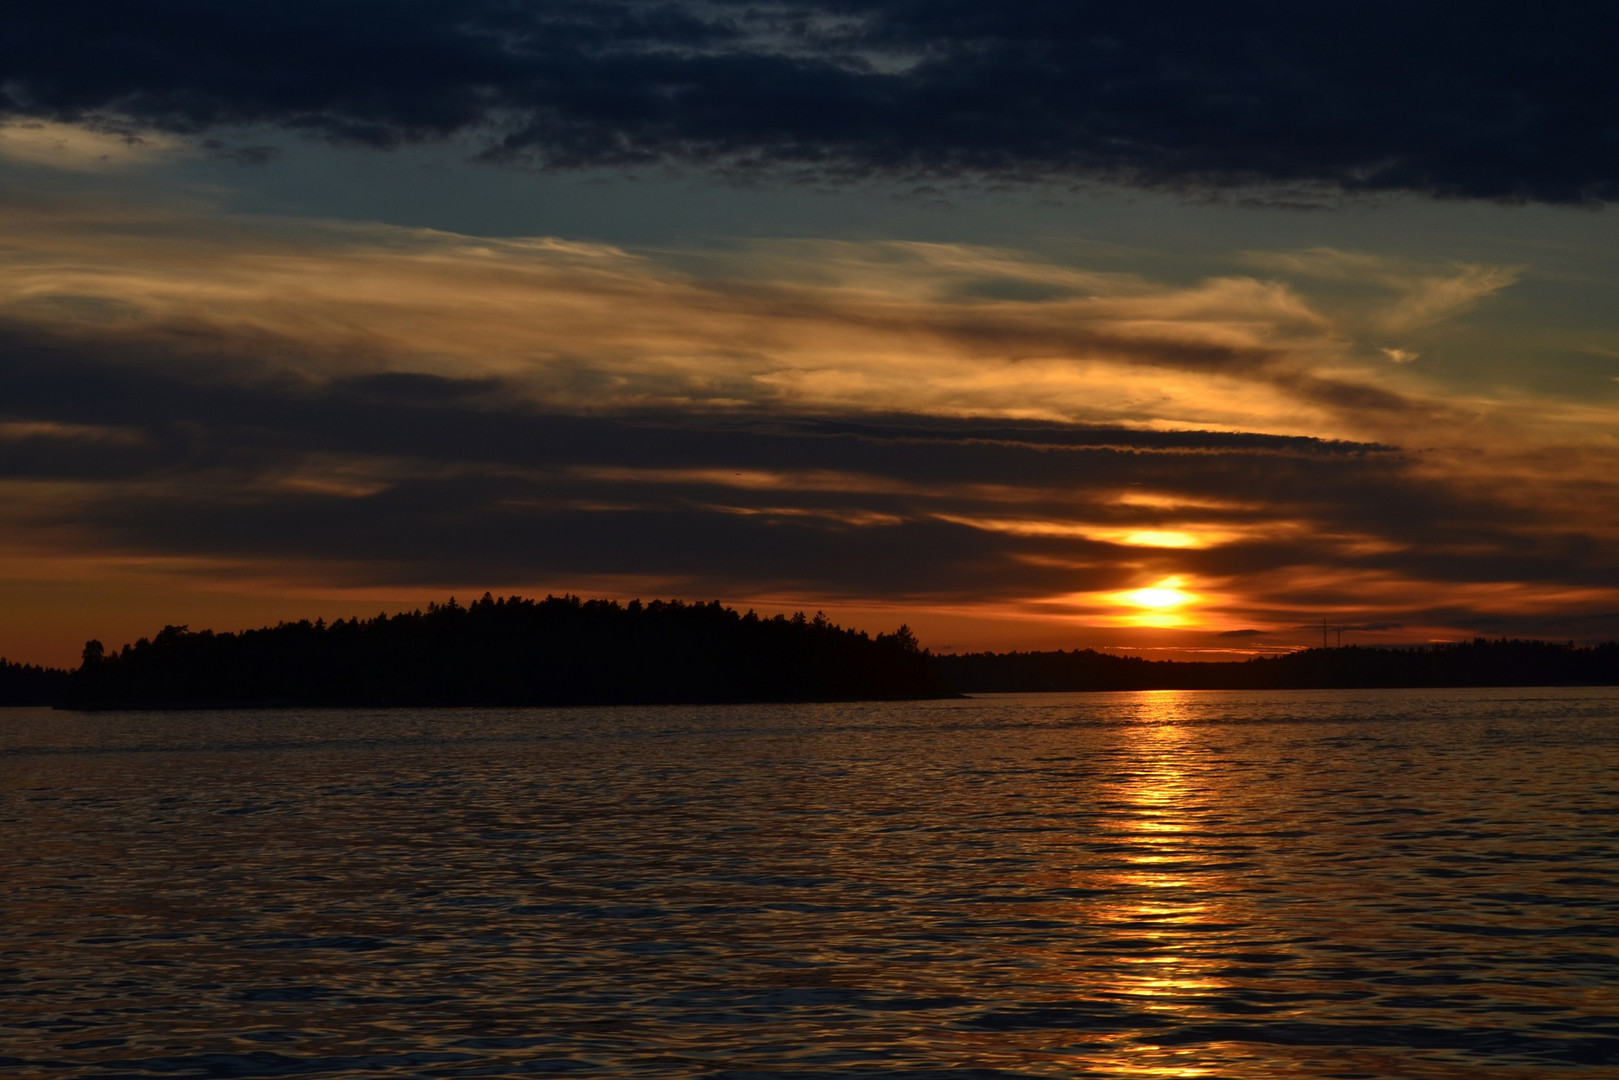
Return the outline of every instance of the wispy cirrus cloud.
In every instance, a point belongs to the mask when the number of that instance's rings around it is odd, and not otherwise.
[[[1299,279],[1326,282],[1370,296],[1363,300],[1350,325],[1359,324],[1373,333],[1402,335],[1422,331],[1470,312],[1488,298],[1517,283],[1523,268],[1462,262],[1441,263],[1324,248],[1299,251],[1251,252],[1243,257],[1251,265]],[[1407,362],[1413,357],[1405,356],[1395,362]]]
[[[186,215],[108,211],[91,217],[22,206],[11,220],[12,247],[0,260],[0,315],[54,334],[150,346],[170,358],[235,356],[240,364],[314,380],[383,372],[498,378],[535,401],[559,408],[752,407],[1016,416],[1165,427],[1190,426],[1371,437],[1390,423],[1444,411],[1449,406],[1380,372],[1371,351],[1356,352],[1336,325],[1284,282],[1232,274],[1174,286],[1131,274],[1089,271],[1012,252],[945,244],[778,241],[704,252],[641,251],[551,239],[490,239],[399,228],[262,221],[198,226]]]

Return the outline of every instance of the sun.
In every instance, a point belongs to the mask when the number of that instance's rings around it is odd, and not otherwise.
[[[1136,625],[1162,627],[1176,627],[1186,625],[1190,620],[1184,610],[1199,598],[1184,588],[1185,579],[1179,575],[1163,578],[1149,586],[1117,594],[1118,601],[1139,610],[1128,617],[1128,621]]]

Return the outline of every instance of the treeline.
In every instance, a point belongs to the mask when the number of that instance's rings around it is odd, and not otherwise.
[[[1414,648],[1343,647],[1306,650],[1277,656],[1230,662],[1157,661],[1086,651],[983,653],[941,656],[933,658],[948,687],[962,693],[1176,689],[1263,689],[1467,687],[1561,685],[1619,685],[1619,642],[1584,647],[1559,642],[1479,639]]]
[[[430,604],[427,610],[334,622],[304,621],[233,634],[173,626],[112,653],[95,640],[86,645],[82,666],[68,678],[59,703],[82,709],[274,706],[388,706],[637,704],[926,698],[949,695],[938,670],[907,628],[874,637],[841,628],[820,615],[764,618],[711,603],[584,601],[576,597],[497,598],[487,595],[472,604]]]
[[[1154,661],[1087,650],[931,656],[906,628],[873,637],[834,625],[822,615],[762,618],[713,603],[584,601],[576,597],[497,598],[487,595],[472,604],[429,604],[428,610],[327,623],[307,620],[233,634],[176,626],[111,652],[94,640],[86,645],[81,666],[72,672],[0,661],[0,705],[50,704],[84,709],[262,706],[376,706],[650,704],[929,698],[957,693],[1179,689],[1270,689],[1572,685],[1619,685],[1619,642],[1586,647],[1538,641],[1484,639],[1416,648],[1319,648],[1239,662]]]
[[[0,657],[0,705],[44,705],[55,704],[63,698],[70,676],[66,670],[14,663]]]

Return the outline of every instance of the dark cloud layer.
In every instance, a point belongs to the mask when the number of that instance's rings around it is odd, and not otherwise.
[[[94,550],[344,567],[348,580],[382,584],[570,580],[617,574],[682,582],[696,595],[800,594],[973,602],[1122,588],[1143,575],[1190,573],[1209,580],[1279,581],[1306,606],[1350,597],[1322,568],[1466,586],[1492,582],[1619,588],[1619,559],[1594,539],[1505,512],[1488,492],[1423,476],[1393,447],[1236,432],[1159,432],[1065,424],[892,415],[835,418],[755,412],[570,415],[538,411],[498,380],[379,375],[320,380],[270,375],[246,382],[164,364],[133,349],[118,358],[19,335],[0,354],[0,482],[46,484],[29,504],[34,528],[49,528]],[[1183,499],[1206,528],[1235,530],[1236,538],[1202,550],[1155,550],[1110,542],[1107,533],[1162,527]],[[53,501],[48,485],[71,484],[69,496]],[[1071,521],[1092,529],[1045,529]]]
[[[1349,190],[1564,202],[1619,198],[1619,78],[1611,61],[1619,8],[1564,0],[1533,5],[1228,3],[1093,4],[1076,0],[834,0],[772,4],[473,0],[291,0],[287,3],[162,0],[139,4],[29,1],[9,14],[0,47],[0,109],[19,117],[120,121],[191,133],[256,123],[381,146],[470,132],[485,140],[490,157],[532,158],[552,165],[697,163],[711,166],[805,169],[824,175],[917,174],[1112,180],[1167,187],[1323,184]]]

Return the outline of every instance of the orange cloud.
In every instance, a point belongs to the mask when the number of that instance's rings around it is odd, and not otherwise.
[[[203,223],[183,214],[105,212],[88,220],[24,206],[8,219],[8,249],[0,258],[0,317],[75,335],[144,338],[171,350],[226,354],[316,379],[375,371],[502,377],[518,382],[538,401],[586,409],[658,404],[877,410],[1117,421],[1139,425],[1361,435],[1351,388],[1365,384],[1392,400],[1408,392],[1346,350],[1331,323],[1282,283],[1235,276],[1170,287],[1130,275],[1089,272],[1010,253],[951,245],[777,242],[691,258],[550,239],[498,240],[381,226],[338,226],[282,221]]]

